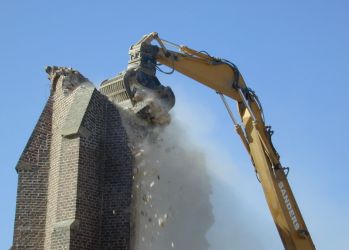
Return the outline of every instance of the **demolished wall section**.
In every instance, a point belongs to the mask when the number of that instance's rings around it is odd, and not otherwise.
[[[27,146],[22,155],[17,167],[19,178],[14,243],[12,249],[72,249],[160,250],[173,249],[183,249],[202,250],[210,248],[205,235],[214,221],[210,199],[211,190],[204,155],[190,144],[184,128],[173,122],[168,127],[151,125],[128,112],[122,112],[122,120],[120,110],[103,95],[78,72],[68,68],[53,67],[48,70],[52,84],[51,96]]]
[[[121,119],[117,108],[95,89],[94,86],[72,69],[53,67],[49,73],[52,81],[52,91],[49,100],[28,144],[21,157],[17,167],[19,178],[14,240],[12,249],[129,249],[130,243],[130,211],[132,188],[132,173],[133,159],[127,144],[127,137],[121,123]]]

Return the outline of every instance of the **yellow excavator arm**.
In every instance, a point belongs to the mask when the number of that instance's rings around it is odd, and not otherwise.
[[[269,126],[266,126],[263,115],[262,108],[256,95],[245,83],[237,67],[229,61],[213,57],[204,52],[196,51],[185,46],[179,46],[159,38],[158,34],[155,32],[145,36],[137,43],[130,48],[130,52],[131,58],[128,70],[138,70],[149,75],[154,75],[154,63],[159,63],[167,66],[183,74],[216,91],[221,97],[233,121],[237,132],[250,156],[256,172],[262,186],[270,210],[284,246],[288,250],[305,250],[316,249],[309,233],[287,179],[287,168],[282,167],[278,154],[271,141],[271,136],[272,132]],[[242,122],[242,127],[234,117],[225,99],[225,96],[233,99],[237,102],[239,112]],[[165,46],[166,43],[179,48],[178,52],[168,50]],[[151,44],[153,41],[157,41],[159,46]]]

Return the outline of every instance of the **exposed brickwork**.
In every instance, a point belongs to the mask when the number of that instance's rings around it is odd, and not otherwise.
[[[18,183],[15,225],[13,241],[13,249],[43,249],[45,233],[46,210],[48,177],[51,139],[51,132],[52,98],[49,98],[43,111],[27,144],[22,154],[16,167],[18,174]]]
[[[60,206],[66,206],[66,204],[60,204],[65,197],[60,197],[65,194],[60,186],[65,177],[65,176],[60,173],[65,170],[67,164],[62,163],[69,156],[66,154],[66,148],[71,141],[64,140],[62,136],[62,129],[67,119],[66,119],[70,109],[73,104],[74,98],[76,94],[76,91],[66,94],[64,94],[62,77],[52,84],[55,85],[55,90],[52,94],[53,101],[52,124],[52,143],[50,157],[50,165],[48,190],[47,218],[46,223],[45,240],[44,249],[52,249],[51,239],[53,235],[57,235],[61,230],[54,232],[55,225],[63,220],[57,217],[57,213]],[[75,165],[76,168],[78,158],[77,155],[79,148],[77,147],[74,151],[68,152],[74,154],[75,158],[74,164],[72,157],[69,158],[71,163]],[[75,210],[73,211],[67,211],[66,218],[70,219],[74,218]],[[76,189],[70,190],[67,188],[67,195],[71,195]]]
[[[110,249],[125,250],[130,249],[130,211],[132,188],[132,174],[133,160],[131,152],[127,145],[127,137],[117,108],[93,87],[87,84],[64,92],[62,78],[55,78],[53,91],[49,100],[19,161],[17,168],[19,179],[13,249],[84,249],[88,250],[97,249]]]
[[[82,122],[83,131],[85,136],[81,136],[80,139],[79,165],[83,167],[83,171],[79,171],[77,179],[77,186],[76,213],[75,218],[79,223],[79,228],[76,233],[71,236],[71,249],[99,249],[100,239],[100,229],[102,206],[102,200],[101,189],[104,184],[102,178],[104,170],[103,155],[103,145],[105,138],[105,100],[97,90],[94,91]]]
[[[127,145],[126,131],[122,128],[121,120],[119,114],[114,105],[108,103],[107,108],[107,126],[106,133],[107,131],[105,150],[105,165],[103,191],[103,206],[102,223],[101,228],[103,233],[101,240],[101,249],[120,249],[124,250],[129,249],[130,227],[131,210],[132,178],[132,173],[133,159],[130,150]],[[122,154],[115,152],[123,152]]]

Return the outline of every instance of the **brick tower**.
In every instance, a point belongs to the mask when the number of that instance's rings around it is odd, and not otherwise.
[[[13,244],[12,249],[116,249],[124,250],[130,249],[131,239],[131,215],[132,175],[133,157],[127,143],[127,135],[121,123],[121,118],[116,107],[78,72],[69,68],[47,67],[51,84],[51,94],[16,167],[18,174],[18,184],[16,212]]]

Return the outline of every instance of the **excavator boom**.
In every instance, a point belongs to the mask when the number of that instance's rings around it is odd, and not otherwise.
[[[232,118],[237,132],[250,156],[256,172],[262,186],[269,208],[285,249],[290,250],[311,250],[316,249],[311,238],[287,179],[287,168],[284,168],[280,162],[280,158],[272,143],[271,138],[272,132],[269,126],[265,125],[262,108],[257,96],[246,84],[237,67],[232,63],[226,60],[213,57],[204,52],[200,52],[189,48],[185,46],[180,46],[170,43],[178,48],[179,52],[168,50],[165,46],[166,41],[159,38],[158,34],[155,32],[145,36],[138,42],[131,47],[129,52],[131,57],[127,71],[134,71],[141,72],[155,78],[155,73],[158,63],[168,66],[173,71],[177,71],[216,91],[222,98]],[[234,117],[225,100],[225,96],[231,98],[237,102],[238,109],[242,124],[241,126]],[[152,44],[153,41],[157,41],[159,45]],[[145,83],[139,82],[140,85],[145,86]],[[143,81],[139,77],[137,81]]]

